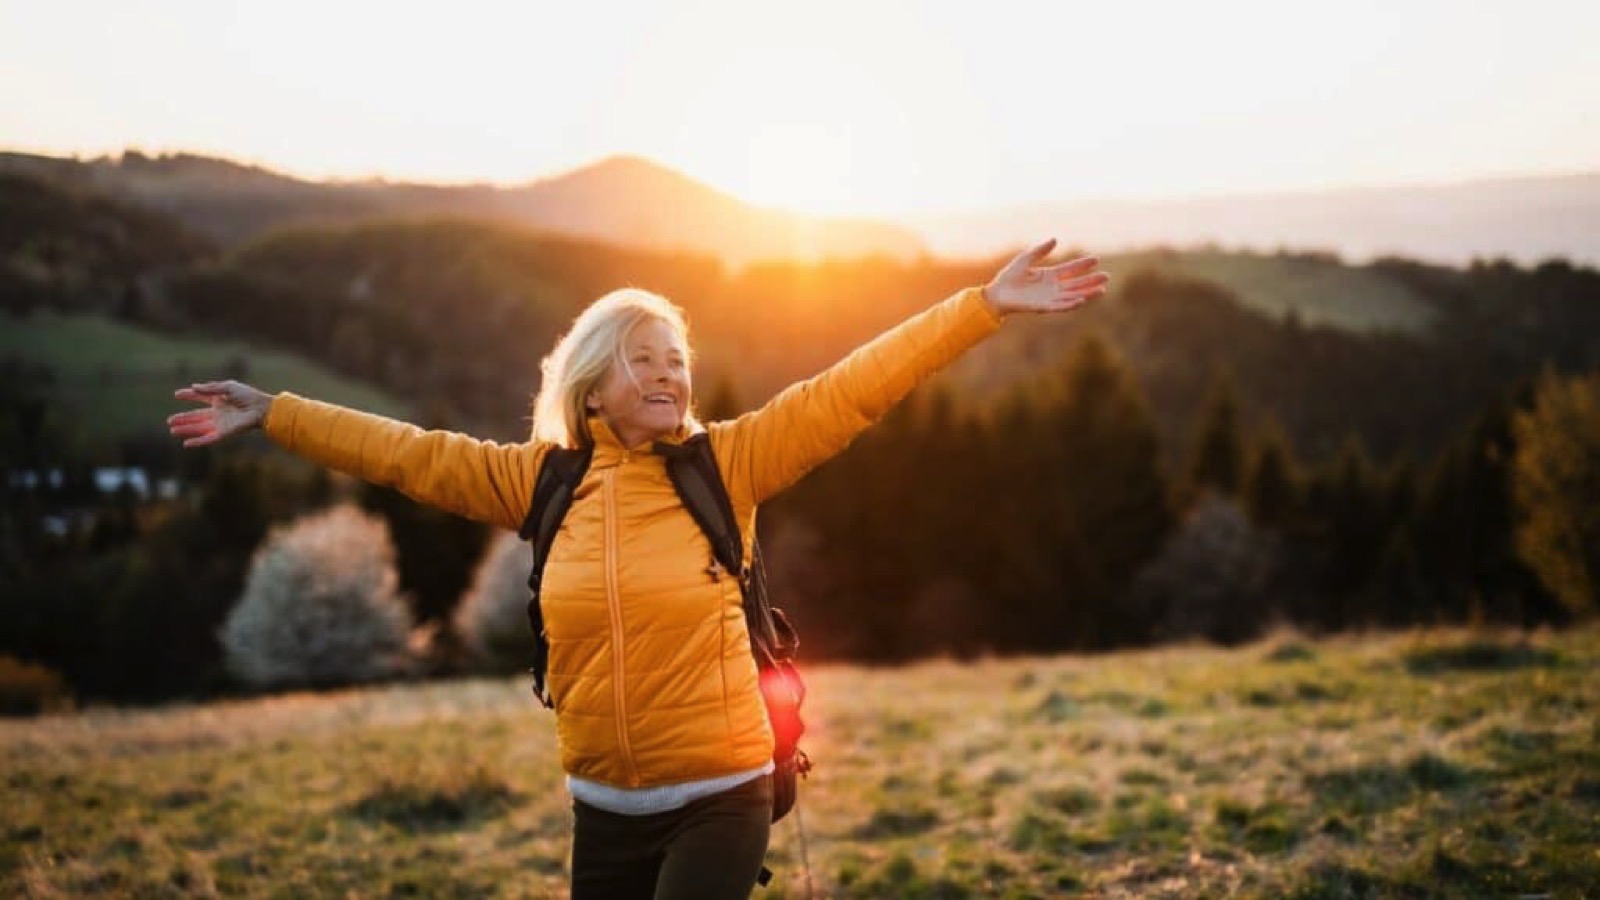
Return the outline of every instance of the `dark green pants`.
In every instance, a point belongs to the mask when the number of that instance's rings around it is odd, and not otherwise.
[[[713,900],[747,898],[754,888],[768,845],[772,804],[772,786],[770,774],[668,812],[637,816],[613,814],[574,800],[574,836],[572,870],[573,900],[600,900],[636,898],[643,900]]]

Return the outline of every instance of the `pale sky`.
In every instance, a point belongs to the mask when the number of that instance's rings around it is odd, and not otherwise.
[[[622,152],[647,156],[753,202],[816,212],[889,215],[981,209],[1093,197],[1148,197],[1452,181],[1482,176],[1600,170],[1600,2],[1344,0],[1337,2],[908,2],[867,0],[622,2],[452,0],[446,3],[0,0],[0,148],[57,154],[188,151],[239,158],[305,177],[522,183]]]

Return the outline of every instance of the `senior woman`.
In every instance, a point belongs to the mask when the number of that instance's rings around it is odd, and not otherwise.
[[[1069,312],[1104,294],[1108,278],[1092,256],[1045,266],[1053,239],[1017,255],[984,286],[967,288],[885,332],[821,374],[787,388],[759,409],[731,421],[703,424],[694,416],[689,335],[683,312],[665,298],[632,288],[612,292],[585,308],[544,361],[529,441],[502,445],[447,431],[432,431],[284,393],[273,396],[236,381],[193,384],[175,395],[205,406],[169,417],[169,430],[189,447],[208,445],[257,426],[289,451],[463,516],[514,530],[526,519],[544,454],[550,447],[593,448],[592,459],[548,554],[540,598],[550,649],[548,679],[574,812],[573,897],[731,898],[748,896],[755,883],[769,841],[773,735],[760,690],[736,583],[719,577],[709,543],[675,493],[656,445],[706,431],[749,554],[757,506],[839,451],[922,381],[997,329],[1008,314]]]

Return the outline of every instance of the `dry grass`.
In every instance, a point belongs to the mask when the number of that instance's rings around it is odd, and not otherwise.
[[[881,897],[1050,896],[1597,896],[1600,886],[1600,632],[1591,630],[1527,638],[1457,633],[1314,642],[1286,640],[1230,651],[1194,647],[1103,657],[927,664],[905,669],[819,668],[811,673],[809,750],[820,765],[801,798],[817,895]],[[97,711],[0,724],[7,813],[0,825],[0,886],[6,895],[564,896],[570,807],[556,763],[552,723],[519,683],[480,681],[308,695],[142,712]],[[779,873],[770,898],[805,894],[793,816],[778,826],[769,863]]]

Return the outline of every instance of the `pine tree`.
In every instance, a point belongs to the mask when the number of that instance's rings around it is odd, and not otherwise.
[[[1231,376],[1223,369],[1213,379],[1209,395],[1197,429],[1187,474],[1187,487],[1192,495],[1209,488],[1225,496],[1237,496],[1243,479],[1244,451],[1237,396]]]
[[[1299,476],[1286,436],[1275,420],[1267,419],[1258,430],[1250,455],[1242,492],[1246,508],[1254,522],[1261,528],[1282,529],[1289,525],[1300,504]]]
[[[1043,599],[1048,605],[1032,633],[1042,649],[1109,646],[1148,640],[1153,623],[1133,619],[1118,603],[1136,572],[1158,549],[1171,524],[1166,481],[1160,466],[1158,438],[1144,395],[1128,369],[1103,340],[1091,336],[1080,343],[1068,361],[1058,407],[1046,417],[1040,471],[1020,488],[1037,493],[1034,539],[1026,549],[1053,563],[1054,587]]]
[[[1324,551],[1322,581],[1333,601],[1321,611],[1322,625],[1334,628],[1355,627],[1373,619],[1368,593],[1389,537],[1381,529],[1381,485],[1375,468],[1359,435],[1350,435],[1342,445],[1338,456],[1314,478],[1308,497],[1313,536],[1320,542]]]

